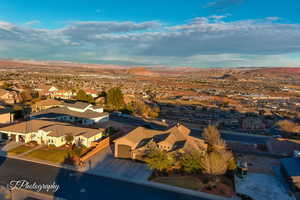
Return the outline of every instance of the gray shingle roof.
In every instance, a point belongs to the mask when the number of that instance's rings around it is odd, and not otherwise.
[[[57,108],[53,108],[45,110],[40,112],[34,113],[30,116],[35,117],[46,117],[47,119],[47,115],[55,117],[55,115],[59,116],[60,115],[67,115],[80,118],[84,118],[89,119],[96,118],[108,115],[108,113],[106,112],[101,113],[90,110],[88,110],[84,112],[77,112],[69,109],[65,107],[59,107]]]

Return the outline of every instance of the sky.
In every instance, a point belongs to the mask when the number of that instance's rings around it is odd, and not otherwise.
[[[273,66],[292,67],[300,67],[300,0],[294,0],[108,0],[1,0],[0,7],[0,58],[30,60],[60,60],[77,62],[124,65],[167,66],[220,67],[269,67]]]

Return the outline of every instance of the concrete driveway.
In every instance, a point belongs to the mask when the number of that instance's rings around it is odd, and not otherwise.
[[[94,174],[98,174],[99,175],[112,177],[125,180],[140,181],[147,181],[148,177],[151,175],[152,171],[148,169],[146,164],[130,160],[118,159],[114,158],[113,153],[110,147],[108,147],[103,150],[94,156],[93,156],[91,160],[86,162],[86,167],[85,171],[88,171]]]
[[[236,191],[239,193],[245,194],[250,196],[251,197],[256,200],[292,200],[296,199],[292,196],[289,196],[288,192],[281,181],[277,178],[274,176],[264,174],[254,173],[249,173],[246,178],[242,180],[238,178],[236,180]]]

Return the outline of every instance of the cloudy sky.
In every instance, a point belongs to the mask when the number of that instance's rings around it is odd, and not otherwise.
[[[300,0],[294,0],[108,0],[1,0],[0,9],[0,58],[44,60],[61,60],[81,62],[119,64],[128,65],[154,65],[177,66],[212,67],[268,66],[287,66],[300,67]]]

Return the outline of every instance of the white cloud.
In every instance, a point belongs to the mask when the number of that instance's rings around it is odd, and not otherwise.
[[[223,19],[227,17],[226,15],[213,15],[209,17],[215,20],[219,20]]]
[[[138,23],[130,21],[125,22],[103,21],[71,22],[66,26],[56,30],[34,28],[30,26],[20,26],[5,22],[0,22],[0,33],[1,53],[3,57],[35,59],[71,59],[83,61],[108,60],[117,60],[127,62],[135,62],[149,64],[180,65],[207,66],[219,66],[280,65],[300,65],[300,59],[288,57],[292,53],[300,53],[300,24],[292,24],[275,23],[275,17],[264,20],[249,20],[225,22],[221,20],[227,16],[211,16],[209,17],[200,17],[193,19],[186,23],[172,26],[153,21]]]
[[[275,21],[282,19],[280,17],[272,16],[271,17],[267,17],[266,20]]]
[[[40,24],[40,21],[38,20],[31,20],[33,21],[29,21],[25,23],[25,25],[30,26],[36,25]]]

